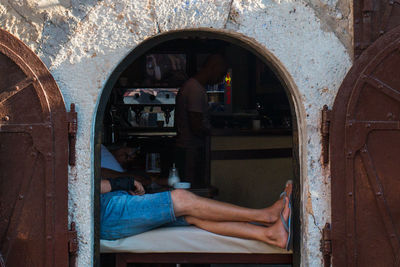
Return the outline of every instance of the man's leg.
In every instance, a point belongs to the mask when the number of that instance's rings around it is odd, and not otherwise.
[[[200,197],[186,190],[173,190],[171,194],[174,210],[176,216],[192,216],[202,220],[219,221],[253,222],[268,224],[273,223],[278,220],[280,212],[283,208],[283,199],[280,199],[271,206],[263,209],[251,209],[242,207],[227,203],[206,198]],[[292,190],[292,185],[288,184],[285,190],[289,196]]]
[[[222,235],[243,238],[248,239],[257,240],[273,245],[283,248],[285,248],[287,243],[288,235],[285,229],[281,220],[277,220],[272,226],[268,227],[259,226],[255,225],[245,222],[220,222],[204,220],[189,216],[186,216],[185,218],[187,222],[205,230],[211,232]],[[288,204],[289,200],[286,196],[286,204],[283,213],[284,220],[287,221],[289,216],[289,208]]]

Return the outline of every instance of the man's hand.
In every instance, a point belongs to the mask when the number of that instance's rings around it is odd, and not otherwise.
[[[102,194],[106,193],[111,192],[111,186],[109,181],[105,179],[102,179],[101,182],[100,191],[101,189],[101,194]]]
[[[145,194],[145,191],[143,185],[139,182],[135,180],[134,183],[135,187],[135,191],[131,191],[130,189],[129,193],[132,195],[141,195]]]

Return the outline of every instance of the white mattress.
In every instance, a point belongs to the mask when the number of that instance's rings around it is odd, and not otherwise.
[[[137,235],[113,241],[107,240],[101,240],[100,245],[101,253],[123,253],[177,253],[182,252],[191,253],[258,253],[291,254],[292,252],[269,245],[259,241],[249,240],[218,235],[208,232],[193,226],[180,226],[178,227],[163,227]]]

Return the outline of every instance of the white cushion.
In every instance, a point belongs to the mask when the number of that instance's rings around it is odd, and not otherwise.
[[[249,240],[238,238],[224,236],[211,233],[193,226],[179,226],[177,227],[164,227],[133,236],[117,240],[101,240],[100,245],[100,249],[102,253],[169,253],[178,253],[182,252],[191,253],[248,253],[289,254],[293,253],[259,241]]]

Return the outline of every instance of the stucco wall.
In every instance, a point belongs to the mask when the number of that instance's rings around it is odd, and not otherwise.
[[[23,41],[35,52],[39,55],[46,65],[51,65],[51,61],[55,58],[59,51],[85,20],[86,16],[102,2],[108,3],[112,1],[98,0],[0,0],[0,26],[18,37]],[[352,30],[352,0],[303,0],[302,5],[309,6],[314,10],[314,14],[320,21],[320,26],[322,30],[329,32],[333,32],[343,44],[350,55],[352,55]],[[214,1],[216,6],[224,6],[230,9],[228,14],[223,14],[227,20],[235,21],[236,17],[235,4],[242,1],[227,0],[223,1]],[[164,1],[167,3],[175,2],[175,8],[180,6],[183,8],[177,8],[175,12],[185,12],[185,7],[198,7],[200,3],[212,1],[183,1],[177,0],[175,1]],[[156,3],[163,1],[149,0],[140,0],[144,7],[148,9],[153,7]],[[285,15],[295,14],[297,10],[295,6]],[[277,0],[276,3],[285,2],[298,2],[293,0]],[[255,1],[264,4],[275,1]],[[177,16],[173,20],[181,18],[181,16]],[[159,8],[160,14],[163,12]],[[122,1],[113,1],[117,3]],[[168,16],[171,19],[170,13]]]
[[[330,219],[330,180],[329,171],[320,165],[320,153],[321,149],[319,129],[320,111],[324,104],[332,106],[335,95],[351,63],[351,37],[348,17],[351,10],[347,1],[293,1],[285,0],[267,1],[255,0],[251,1],[161,0],[138,1],[126,0],[113,1],[109,0],[88,0],[83,4],[76,0],[0,0],[1,27],[13,33],[31,47],[47,65],[59,85],[68,107],[71,102],[76,103],[79,114],[79,127],[77,141],[77,167],[70,169],[70,216],[77,224],[80,247],[78,262],[79,266],[88,266],[92,264],[93,226],[93,168],[92,161],[93,123],[98,101],[103,87],[112,71],[125,56],[144,40],[169,31],[202,27],[240,38],[262,51],[265,56],[277,66],[291,91],[299,122],[302,202],[302,266],[321,266],[319,246],[322,226]]]

